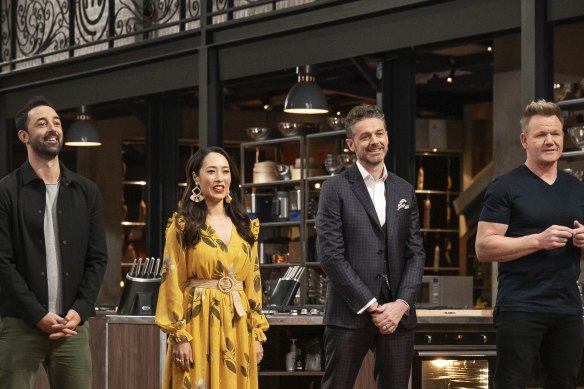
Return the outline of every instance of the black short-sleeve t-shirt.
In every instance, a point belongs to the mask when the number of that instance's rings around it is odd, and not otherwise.
[[[542,232],[552,225],[560,225],[574,228],[574,219],[584,223],[584,184],[573,176],[560,170],[555,182],[550,185],[534,174],[525,165],[521,166],[495,179],[488,188],[485,195],[480,221],[504,224],[508,226],[506,237],[519,237]],[[582,304],[577,286],[580,269],[580,250],[573,246],[571,238],[564,247],[548,250],[542,250],[512,261],[498,263],[498,292],[496,306],[499,310],[567,314],[582,314]]]

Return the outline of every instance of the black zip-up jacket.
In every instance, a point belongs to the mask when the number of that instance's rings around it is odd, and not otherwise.
[[[44,221],[46,194],[45,185],[27,162],[0,181],[0,316],[21,318],[33,328],[48,312],[48,295],[46,259],[44,236]],[[56,314],[64,315],[70,309],[74,309],[84,321],[95,314],[95,303],[107,263],[107,252],[100,192],[95,183],[69,170],[61,163],[61,175],[57,203],[57,212],[61,261],[61,277],[63,284],[63,311]]]

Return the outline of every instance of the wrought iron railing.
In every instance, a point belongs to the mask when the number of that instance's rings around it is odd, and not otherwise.
[[[212,25],[241,20],[251,16],[263,15],[268,18],[270,12],[326,0],[107,0],[0,0],[0,73],[44,64],[160,37],[179,33],[188,30],[196,30],[201,28],[201,18],[204,17],[205,25]]]

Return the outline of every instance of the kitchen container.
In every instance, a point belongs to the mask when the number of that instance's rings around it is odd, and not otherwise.
[[[253,171],[253,183],[264,183],[276,181],[278,179],[275,173],[276,162],[272,161],[266,160],[268,161],[257,162],[254,164]]]
[[[266,127],[250,127],[246,128],[246,133],[249,138],[256,141],[259,141],[268,139],[270,131],[270,129]]]
[[[302,193],[300,189],[296,189],[289,192],[289,202],[290,206],[289,219],[291,221],[301,221],[302,201]]]
[[[569,127],[567,131],[570,137],[573,144],[577,147],[584,150],[584,126],[577,126],[573,127]]]

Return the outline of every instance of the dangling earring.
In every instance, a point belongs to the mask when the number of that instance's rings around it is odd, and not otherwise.
[[[198,184],[197,182],[192,190],[192,195],[190,196],[190,200],[197,203],[198,202],[200,202],[204,200],[204,197]]]
[[[225,200],[226,204],[227,204],[231,203],[232,199],[232,196],[230,195],[230,191],[225,198]]]

